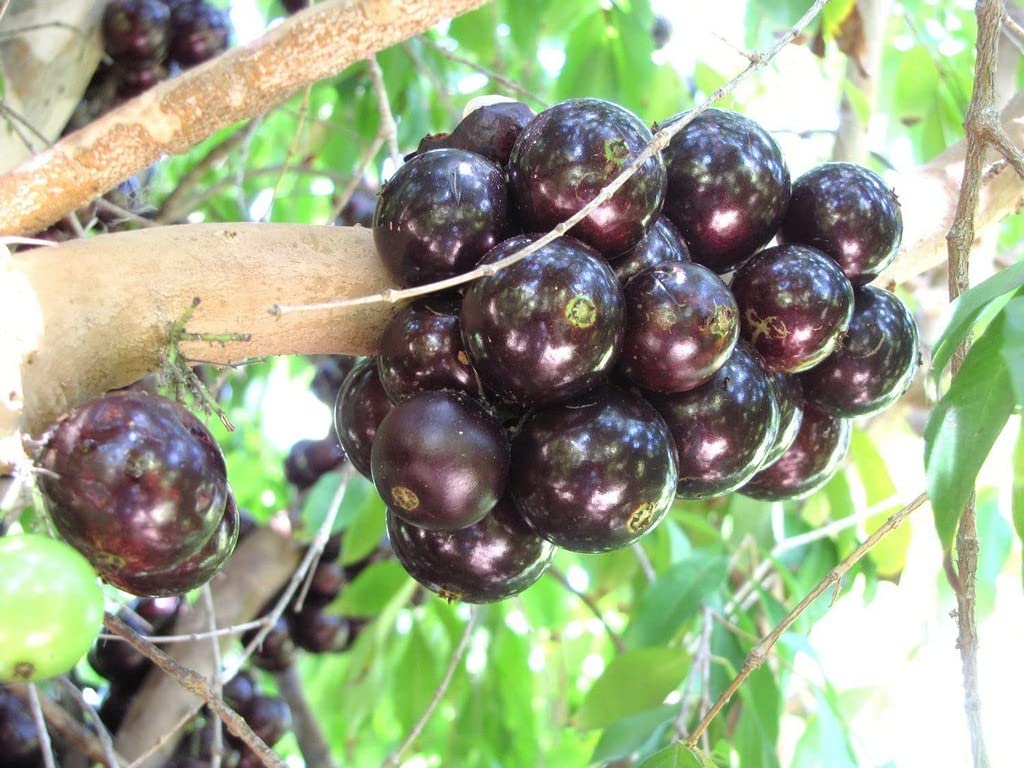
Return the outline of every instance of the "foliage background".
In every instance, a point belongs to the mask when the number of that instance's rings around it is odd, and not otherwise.
[[[730,680],[753,643],[885,517],[926,488],[923,435],[929,400],[923,373],[912,392],[889,413],[858,425],[847,467],[825,489],[803,503],[767,504],[736,496],[706,504],[680,503],[642,546],[658,577],[650,583],[633,550],[600,556],[558,555],[554,564],[574,588],[591,596],[627,648],[618,652],[601,622],[550,574],[518,599],[484,608],[464,665],[405,764],[411,766],[582,766],[651,755],[667,743],[684,706],[690,718]],[[942,547],[924,510],[882,544],[843,583],[834,609],[827,594],[784,637],[772,662],[747,680],[730,710],[711,727],[709,749],[720,764],[757,768],[776,766],[951,766],[968,764],[969,750],[962,715],[953,595],[942,570]],[[763,49],[806,10],[805,0],[663,0],[498,0],[431,33],[434,43],[515,80],[545,103],[583,94],[612,99],[654,123],[692,106],[747,64],[736,49]],[[887,22],[877,104],[860,99],[845,80],[847,58],[836,43],[855,3],[833,0],[817,26],[724,104],[762,122],[781,142],[794,176],[831,156],[840,99],[846,93],[869,135],[870,167],[889,175],[925,162],[962,137],[962,118],[971,93],[975,24],[971,2],[946,0],[894,2]],[[151,173],[146,197],[160,202],[208,151],[239,130],[247,132],[225,161],[205,172],[190,206],[190,221],[255,220],[323,224],[379,129],[377,102],[365,65],[357,65],[267,115],[254,126],[224,131],[181,157],[164,159]],[[376,618],[349,654],[302,658],[300,666],[312,706],[345,766],[379,765],[406,736],[434,693],[468,617],[468,608],[430,598],[414,606],[415,587],[394,561],[371,566],[339,597],[338,612]],[[982,552],[979,586],[982,688],[994,765],[1016,764],[1017,693],[1024,685],[1016,655],[1024,629],[1020,548],[1012,523],[1015,472],[1024,454],[1013,449],[1019,425],[1012,415],[980,477],[978,521]],[[252,364],[229,380],[222,394],[237,431],[230,435],[213,419],[239,502],[264,521],[297,501],[283,477],[282,458],[296,439],[321,437],[330,427],[330,412],[307,391],[314,367],[301,357]],[[417,40],[379,53],[404,152],[423,135],[451,128],[472,96],[504,90],[485,75]],[[356,560],[374,547],[383,535],[383,507],[365,482],[347,494],[340,521],[347,530],[344,560]],[[926,344],[934,341],[942,325],[946,280],[939,274],[900,287],[900,294],[917,311]],[[1016,215],[985,241],[973,264],[979,280],[1018,258],[1022,219]],[[241,41],[252,38],[282,13],[275,0],[234,0],[229,6]],[[326,477],[302,503],[310,531],[321,517],[338,478]],[[763,560],[767,574],[725,624],[714,619]],[[656,51],[650,33],[656,12],[667,15],[675,30],[666,47]],[[796,547],[792,539],[844,518],[857,523]],[[382,150],[366,170],[367,183],[376,185],[394,169]],[[1008,96],[1018,87],[1017,56],[999,83]],[[291,758],[299,755],[291,735],[280,747]]]

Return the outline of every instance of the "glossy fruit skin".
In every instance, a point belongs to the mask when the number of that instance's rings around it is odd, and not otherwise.
[[[392,511],[411,524],[431,530],[451,531],[467,527],[481,520],[504,494],[509,472],[509,444],[502,427],[477,404],[465,396],[443,392],[424,392],[394,408],[381,423],[372,447],[372,479],[378,492]]]
[[[310,0],[281,0],[282,5],[289,14],[294,14],[305,8],[309,7],[310,3]]]
[[[474,152],[499,165],[504,165],[508,163],[515,141],[534,116],[533,109],[520,102],[501,102],[480,107],[465,116],[450,134],[436,134],[427,136],[421,141],[416,154],[439,148],[453,148]]]
[[[776,373],[770,374],[775,389],[776,401],[779,407],[779,426],[776,438],[761,466],[765,467],[775,462],[793,443],[798,435],[803,414],[804,402],[803,390],[798,376]]]
[[[339,563],[326,560],[322,557],[314,570],[310,580],[310,585],[307,597],[307,603],[322,605],[330,602],[339,594],[347,580],[344,568]]]
[[[913,316],[899,298],[888,292],[869,285],[856,289],[853,317],[841,347],[814,369],[802,374],[804,393],[808,401],[839,416],[850,417],[872,414],[889,407],[906,392],[913,380],[919,364],[919,332]]]
[[[354,639],[350,633],[348,622],[344,617],[326,612],[317,607],[306,605],[301,612],[290,614],[289,623],[292,636],[297,646],[312,653],[331,653],[342,652],[348,649]]]
[[[709,269],[691,262],[671,262],[645,270],[631,279],[624,289],[626,312],[625,333],[619,367],[631,380],[644,389],[667,393],[687,391],[709,380],[727,360],[736,344],[739,333],[738,308],[729,287]]]
[[[223,698],[238,714],[245,718],[249,710],[251,703],[258,691],[258,686],[252,674],[242,669],[230,680],[223,685]]]
[[[779,412],[772,381],[757,355],[744,342],[739,342],[729,359],[708,382],[690,391],[668,395],[649,393],[648,400],[664,418],[673,436],[677,450],[678,474],[677,497],[687,499],[705,499],[724,495],[743,485],[756,473],[775,440],[779,426]]]
[[[580,98],[561,102],[540,113],[523,129],[513,147],[508,166],[509,182],[517,213],[527,231],[548,231],[577,212],[588,203],[636,157],[652,139],[651,131],[637,116],[622,107],[600,99]],[[570,235],[587,243],[609,258],[621,255],[638,243],[660,213],[665,195],[666,179],[663,160],[656,155],[646,162],[614,195],[571,230]]]
[[[614,365],[621,348],[624,316],[622,293],[615,275],[597,252],[573,238],[563,237],[554,241],[527,258],[487,277],[472,282],[464,295],[461,318],[466,350],[482,381],[503,399],[526,406],[568,399],[602,382]],[[506,241],[486,255],[482,263],[493,263],[519,250],[537,238],[522,235]]]
[[[388,533],[397,558],[409,574],[421,584],[445,599],[474,603],[496,602],[518,594],[536,582],[547,569],[554,552],[554,547],[531,530],[516,509],[510,497],[506,495],[483,520],[470,527],[450,533],[432,532],[412,526],[389,511],[387,518]]]
[[[62,536],[89,559],[105,578],[124,578],[172,567],[190,557],[205,545],[222,519],[229,491],[223,457],[208,429],[185,408],[165,398],[129,391],[107,394],[82,406],[57,426],[45,448],[39,464],[50,472],[40,474],[39,485],[49,505],[54,524]]]
[[[760,125],[738,113],[711,108],[701,113],[675,135],[663,153],[669,182],[663,211],[676,225],[689,246],[692,259],[720,274],[733,270],[774,236],[782,221],[790,195],[790,175],[778,144]],[[685,112],[671,118],[664,127],[684,117]]]
[[[382,386],[379,377],[376,358],[365,358],[356,364],[345,380],[339,392],[334,411],[334,424],[336,432],[347,456],[357,470],[367,478],[371,477],[371,448],[379,425],[393,406]]]
[[[149,596],[166,596],[181,595],[205,584],[219,572],[233,552],[239,536],[240,517],[233,498],[229,496],[229,500],[221,521],[210,538],[199,551],[190,557],[169,567],[148,572],[128,575],[120,572],[104,574],[105,580],[130,594]]]
[[[483,255],[510,234],[509,199],[504,173],[500,167],[478,155],[461,150],[441,149],[418,155],[397,170],[378,196],[373,222],[373,234],[378,253],[390,273],[403,286],[414,286],[454,276],[472,269]]]
[[[328,355],[316,362],[316,371],[310,385],[311,390],[319,400],[329,406],[334,405],[345,378],[357,362],[356,358],[345,355]]]
[[[540,535],[560,547],[576,552],[606,552],[630,545],[655,527],[662,520],[672,502],[678,477],[673,439],[664,421],[644,399],[617,387],[609,386],[567,404],[548,407],[527,417],[513,442],[513,477],[510,487],[519,512]]]
[[[156,63],[162,60],[166,54],[168,45],[171,15],[166,5],[156,0],[112,0],[107,4],[103,14],[102,27],[105,51],[117,62],[139,65],[146,63]]]
[[[821,250],[836,261],[853,284],[857,286],[870,282],[895,259],[901,242],[903,227],[901,209],[895,193],[878,175],[866,168],[851,163],[835,162],[817,166],[794,181],[789,208],[779,237],[786,242],[806,244]]]
[[[125,99],[134,98],[168,77],[168,70],[164,65],[157,63],[150,63],[141,67],[133,66],[116,66],[117,88],[118,96]]]
[[[43,680],[67,672],[90,648],[102,625],[104,606],[103,594],[94,571],[86,559],[64,542],[33,534],[3,536],[0,540],[0,616],[9,617],[0,623],[0,681],[26,682]]]
[[[127,689],[136,689],[150,667],[149,660],[126,643],[120,641],[99,639],[89,652],[88,659],[90,666],[103,677]],[[144,636],[150,634],[134,616],[124,613],[119,616],[134,630]]]
[[[336,219],[335,224],[341,226],[361,226],[367,228],[372,227],[373,217],[376,204],[376,193],[367,189],[357,188]]]
[[[825,359],[835,348],[849,324],[853,311],[853,288],[843,273],[831,259],[813,248],[795,245],[784,245],[763,250],[747,261],[736,273],[730,286],[739,307],[742,336],[759,352],[769,370],[791,373],[807,370]]]
[[[378,371],[381,384],[392,402],[399,404],[424,391],[435,390],[459,391],[472,395],[479,395],[481,387],[464,348],[458,302],[453,300],[428,298],[415,301],[400,309],[386,325],[378,345]]]
[[[269,746],[275,745],[292,727],[292,718],[290,708],[282,698],[263,695],[257,695],[251,701],[246,722],[259,737]],[[232,735],[228,735],[232,741],[236,738]]]
[[[232,27],[228,13],[205,2],[183,3],[175,8],[172,17],[172,36],[170,48],[170,57],[185,69],[202,63],[225,51],[230,45]]]
[[[797,438],[791,446],[779,459],[756,474],[739,491],[744,495],[763,500],[782,500],[803,498],[824,486],[835,473],[848,451],[851,434],[851,423],[847,420],[839,418],[808,404],[804,410],[801,426]]]
[[[0,754],[3,758],[3,765],[7,768],[35,768],[43,764],[37,729],[26,703],[5,688],[0,687]]]
[[[629,279],[647,268],[657,266],[669,262],[683,262],[690,261],[689,249],[674,224],[666,217],[661,215],[636,246],[625,254],[611,261],[611,265],[621,285],[625,286]]]
[[[338,440],[337,435],[332,431],[331,435],[318,440],[301,440],[292,446],[285,461],[284,470],[287,481],[301,490],[313,486],[324,474],[340,467],[345,459],[345,453]]]
[[[294,659],[295,653],[295,645],[290,635],[286,620],[282,616],[274,625],[253,654],[251,658],[253,665],[266,671],[277,672],[284,671],[290,667]],[[247,646],[262,629],[255,628],[245,633],[242,637],[242,645]]]
[[[148,622],[152,628],[154,634],[159,634],[170,628],[176,618],[182,602],[181,598],[177,596],[168,596],[166,597],[146,598],[138,599],[132,602],[131,606],[135,613]]]

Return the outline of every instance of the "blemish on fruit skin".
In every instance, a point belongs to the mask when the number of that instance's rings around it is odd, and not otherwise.
[[[723,337],[730,336],[733,332],[735,328],[735,312],[732,307],[724,305],[720,305],[716,303],[715,308],[711,316],[705,321],[705,329],[713,335]]]
[[[455,591],[441,588],[437,593],[439,597],[450,604],[457,601],[461,601],[463,597],[462,593]]]
[[[412,490],[405,486],[394,486],[392,490],[391,494],[394,501],[399,507],[407,511],[412,511],[418,508],[420,504],[419,498]]]
[[[13,678],[16,680],[30,680],[35,672],[35,667],[32,663],[26,662],[17,662],[14,666]]]
[[[627,519],[626,524],[627,529],[632,533],[637,533],[647,529],[653,520],[655,507],[654,502],[645,502],[638,506],[632,511]]]
[[[565,312],[565,316],[569,323],[574,326],[582,329],[592,327],[596,322],[598,313],[595,303],[590,297],[582,295],[577,295],[570,300],[566,306]]]

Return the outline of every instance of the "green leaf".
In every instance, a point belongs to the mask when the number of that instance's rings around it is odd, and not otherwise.
[[[805,729],[797,745],[791,768],[816,768],[825,764],[831,768],[856,768],[859,764],[853,751],[845,724],[822,693],[817,696],[817,711],[807,719]]]
[[[629,758],[633,754],[645,751],[653,743],[660,742],[665,728],[673,723],[678,713],[678,706],[661,705],[657,707],[622,718],[613,722],[606,727],[590,759],[590,763],[602,763]]]
[[[865,493],[865,503],[869,509],[883,503],[890,498],[893,502],[865,520],[865,531],[868,536],[879,528],[899,508],[900,504],[895,497],[897,490],[891,477],[885,460],[879,452],[868,433],[861,430],[853,430],[850,453],[859,479]],[[879,575],[893,577],[901,573],[904,567],[912,536],[912,529],[909,521],[890,533],[872,549],[869,555],[876,565]]]
[[[869,100],[864,92],[848,79],[844,79],[842,85],[844,95],[849,102],[862,127],[866,128],[869,123],[872,109]]]
[[[340,596],[331,605],[331,612],[346,616],[361,617],[372,617],[378,613],[403,590],[408,590],[410,596],[415,586],[398,561],[388,560],[372,564],[360,573],[356,579],[345,587]]]
[[[945,551],[950,548],[961,513],[974,488],[977,475],[999,434],[1005,425],[1013,408],[1009,375],[1002,356],[1005,317],[1001,312],[972,347],[960,371],[954,378],[949,390],[932,412],[925,429],[925,460],[929,494],[934,512],[936,528]]]
[[[1013,457],[1012,511],[1013,524],[1019,539],[1024,543],[1024,423],[1023,421],[1015,445]],[[1024,583],[1024,564],[1022,564],[1022,583]]]
[[[386,510],[384,502],[374,490],[365,494],[359,504],[355,505],[351,515],[347,516],[340,560],[343,565],[359,562],[378,548],[385,535],[386,523]]]
[[[1008,522],[1000,512],[999,495],[995,488],[986,488],[978,492],[976,507],[976,523],[978,539],[982,543],[978,555],[976,601],[976,609],[979,616],[990,615],[995,607],[996,597],[996,581],[1011,551],[1013,532]]]
[[[821,11],[821,16],[822,32],[827,39],[834,39],[839,31],[841,26],[850,15],[856,5],[856,0],[832,0],[832,2],[827,3]]]
[[[1024,261],[1020,261],[1003,270],[965,292],[951,304],[949,318],[932,351],[932,375],[938,380],[955,350],[972,329],[981,314],[991,302],[1014,291],[1024,285]]]
[[[635,650],[616,656],[590,689],[578,713],[576,723],[582,729],[602,728],[621,718],[647,710],[663,702],[666,696],[681,683],[690,665],[690,660],[684,651],[676,648],[656,647]]]
[[[633,647],[651,646],[667,643],[679,630],[688,619],[695,615],[703,601],[718,589],[726,579],[729,561],[724,557],[699,554],[678,562],[645,590],[639,602],[634,619],[626,634],[627,643]]]
[[[716,768],[715,762],[707,755],[697,750],[690,748],[683,744],[677,743],[655,754],[640,764],[637,768]]]
[[[1019,407],[1024,406],[1024,294],[1018,289],[1014,298],[1010,300],[1002,310],[1005,320],[1002,350],[1003,361],[1008,371],[1015,399],[1015,404]]]

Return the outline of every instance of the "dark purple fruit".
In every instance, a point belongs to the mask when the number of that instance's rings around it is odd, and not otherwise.
[[[907,391],[915,375],[919,359],[919,333],[913,316],[894,294],[871,286],[864,286],[855,290],[855,305],[851,321],[844,340],[838,349],[819,365],[801,376],[806,400],[841,417],[854,417],[875,413],[890,406]]]
[[[103,14],[102,27],[105,51],[118,63],[140,65],[162,61],[167,52],[171,15],[166,5],[158,0],[111,0],[107,4]]]
[[[790,195],[790,176],[779,146],[761,126],[738,113],[716,109],[709,109],[696,117],[673,138],[664,152],[668,181],[664,212],[676,224],[690,249],[691,259],[719,273],[731,271],[773,238],[782,221]],[[686,112],[669,119],[666,126],[685,117]]]
[[[762,468],[776,461],[794,442],[799,432],[803,414],[804,399],[799,377],[778,373],[772,373],[771,378],[775,388],[776,401],[779,407],[779,428],[774,443],[762,463]]]
[[[258,692],[258,686],[252,674],[242,669],[233,678],[223,685],[223,698],[233,710],[245,718],[248,712],[252,701]]]
[[[380,383],[376,358],[366,358],[359,362],[347,376],[338,394],[334,412],[334,426],[340,442],[353,466],[368,479],[371,474],[371,449],[378,426],[393,406]]]
[[[171,627],[177,615],[181,605],[181,598],[177,596],[165,596],[167,597],[144,598],[133,601],[131,607],[134,612],[150,624],[153,634],[160,634]]]
[[[329,406],[334,405],[345,378],[357,362],[356,358],[344,355],[329,355],[316,362],[316,370],[310,386],[312,391],[320,401]]]
[[[742,494],[762,500],[780,500],[802,498],[824,486],[837,470],[849,447],[851,432],[850,422],[836,417],[809,404],[804,409],[801,426],[796,439],[790,447],[777,461],[758,472],[739,490]]]
[[[308,601],[318,604],[324,604],[330,602],[340,593],[342,588],[347,581],[344,568],[338,562],[327,560],[322,558],[313,571],[310,581],[308,596]]]
[[[664,216],[660,216],[636,246],[626,254],[613,260],[610,264],[623,287],[631,278],[645,269],[670,262],[685,262],[690,260],[688,247],[675,226]]]
[[[342,536],[339,531],[329,537],[321,553],[321,562],[329,562],[337,560],[341,553],[342,547]]]
[[[220,570],[233,552],[238,540],[239,528],[239,515],[233,497],[229,496],[228,503],[221,521],[208,541],[196,554],[169,567],[144,573],[125,574],[119,571],[108,574],[102,574],[105,580],[124,591],[138,595],[161,596],[181,595],[205,584]]]
[[[43,764],[37,728],[25,702],[4,687],[0,687],[0,756],[5,767],[14,768],[35,768]]]
[[[312,653],[336,653],[346,651],[354,638],[350,634],[348,622],[343,616],[326,613],[318,607],[307,605],[299,612],[291,614],[289,624],[292,636],[297,646]]]
[[[780,236],[787,242],[810,245],[822,251],[836,261],[854,285],[862,285],[871,281],[895,260],[901,242],[903,229],[901,209],[895,193],[877,174],[859,165],[836,162],[817,166],[798,178],[793,184],[792,195]]]
[[[251,729],[269,746],[275,745],[292,727],[291,711],[286,702],[281,698],[262,695],[256,695],[251,702],[246,720]]]
[[[478,155],[460,150],[443,149],[418,155],[397,170],[378,196],[373,222],[373,232],[377,251],[388,270],[402,286],[414,286],[454,276],[472,269],[486,252],[508,236],[510,228],[508,192],[502,168]]]
[[[513,477],[510,488],[519,511],[539,534],[556,545],[575,552],[604,552],[627,546],[657,526],[673,501],[677,479],[675,452],[671,434],[657,412],[640,397],[610,385],[567,404],[552,406],[528,416],[513,442]]]
[[[528,257],[488,277],[472,281],[464,297],[461,314],[463,333],[470,359],[485,384],[504,399],[523,404],[538,404],[569,398],[601,383],[614,365],[621,347],[623,320],[622,293],[614,274],[599,254],[574,238],[562,237]],[[533,242],[536,237],[519,236],[504,242],[485,256],[483,263],[495,263]]]
[[[282,616],[273,626],[251,657],[253,665],[264,670],[274,672],[284,671],[290,667],[294,659],[295,653],[295,645],[290,635],[286,620]],[[242,644],[247,647],[262,629],[255,628],[246,632],[242,637]]]
[[[307,8],[310,4],[310,0],[281,0],[282,5],[289,14],[293,14],[298,12],[303,9]]]
[[[435,390],[461,391],[473,395],[479,394],[481,387],[464,348],[458,304],[450,299],[427,298],[415,301],[399,310],[386,325],[378,345],[378,371],[381,383],[390,400],[397,405],[424,391]]]
[[[98,710],[98,714],[105,727],[112,733],[116,733],[125,717],[136,691],[136,687],[126,688],[116,684],[112,684]]]
[[[691,262],[672,262],[649,268],[632,278],[624,289],[626,312],[625,334],[619,368],[635,383],[647,390],[669,393],[689,390],[707,381],[728,359],[736,343],[739,332],[738,308],[728,286],[709,269]]]
[[[150,63],[142,66],[119,66],[115,67],[117,79],[117,95],[124,99],[133,98],[148,90],[168,77],[168,69],[161,63]]]
[[[324,474],[340,467],[345,459],[345,454],[333,430],[327,437],[317,440],[301,440],[292,446],[284,463],[285,475],[288,482],[301,490],[309,487],[316,483]]]
[[[205,2],[181,3],[176,7],[172,15],[172,36],[170,48],[170,58],[186,69],[209,60],[223,52],[229,47],[232,27],[228,13]]]
[[[104,578],[112,583],[151,572],[171,568],[196,554],[206,544],[222,519],[229,494],[223,457],[208,429],[185,408],[165,398],[130,391],[107,394],[84,405],[58,424],[48,441],[41,458],[40,488],[47,499],[52,518],[61,535],[88,558]]]
[[[574,215],[616,177],[643,151],[652,139],[651,131],[637,116],[620,106],[598,99],[584,98],[564,101],[540,113],[523,129],[514,145],[508,166],[510,187],[518,214],[527,231],[547,231]],[[615,194],[570,231],[571,235],[587,243],[609,258],[623,254],[638,243],[660,214],[665,194],[666,178],[663,160],[657,155],[648,160]]]
[[[99,675],[127,690],[136,690],[151,665],[149,660],[127,643],[120,640],[97,639],[87,657],[90,665]],[[150,634],[146,627],[131,613],[122,612],[119,617],[139,634],[146,636]]]
[[[785,373],[795,373],[812,367],[827,357],[839,342],[851,319],[853,308],[853,289],[846,277],[834,262],[813,248],[795,245],[784,245],[764,250],[745,263],[735,274],[731,287],[740,311],[742,336],[760,353],[768,369]]]
[[[417,154],[433,149],[444,148],[460,149],[476,153],[499,165],[508,164],[514,143],[525,127],[534,118],[534,112],[525,104],[513,101],[491,104],[480,107],[465,116],[450,134],[436,134],[425,137],[420,143]]]
[[[509,444],[502,427],[478,405],[465,396],[442,392],[424,392],[396,407],[381,421],[372,449],[372,478],[378,492],[392,511],[411,524],[431,530],[453,531],[477,523],[491,510],[504,493],[509,471]]]
[[[653,22],[651,30],[651,36],[655,49],[661,49],[667,44],[672,34],[672,26],[670,21],[664,16],[660,15],[656,15]]]
[[[739,342],[728,360],[708,382],[690,391],[667,395],[651,393],[648,399],[664,418],[675,441],[678,463],[678,497],[688,499],[712,498],[731,492],[749,480],[763,463],[776,438],[779,426],[779,412],[773,383],[758,356],[743,342]]]
[[[413,578],[443,598],[471,603],[488,603],[505,599],[521,592],[536,582],[547,569],[554,552],[554,547],[531,530],[514,506],[510,496],[506,495],[483,520],[470,527],[454,532],[432,532],[411,525],[389,512],[387,519],[388,533],[398,560]]]
[[[373,217],[376,204],[376,193],[367,189],[357,188],[341,211],[334,223],[339,226],[361,226],[367,228],[372,227]]]

